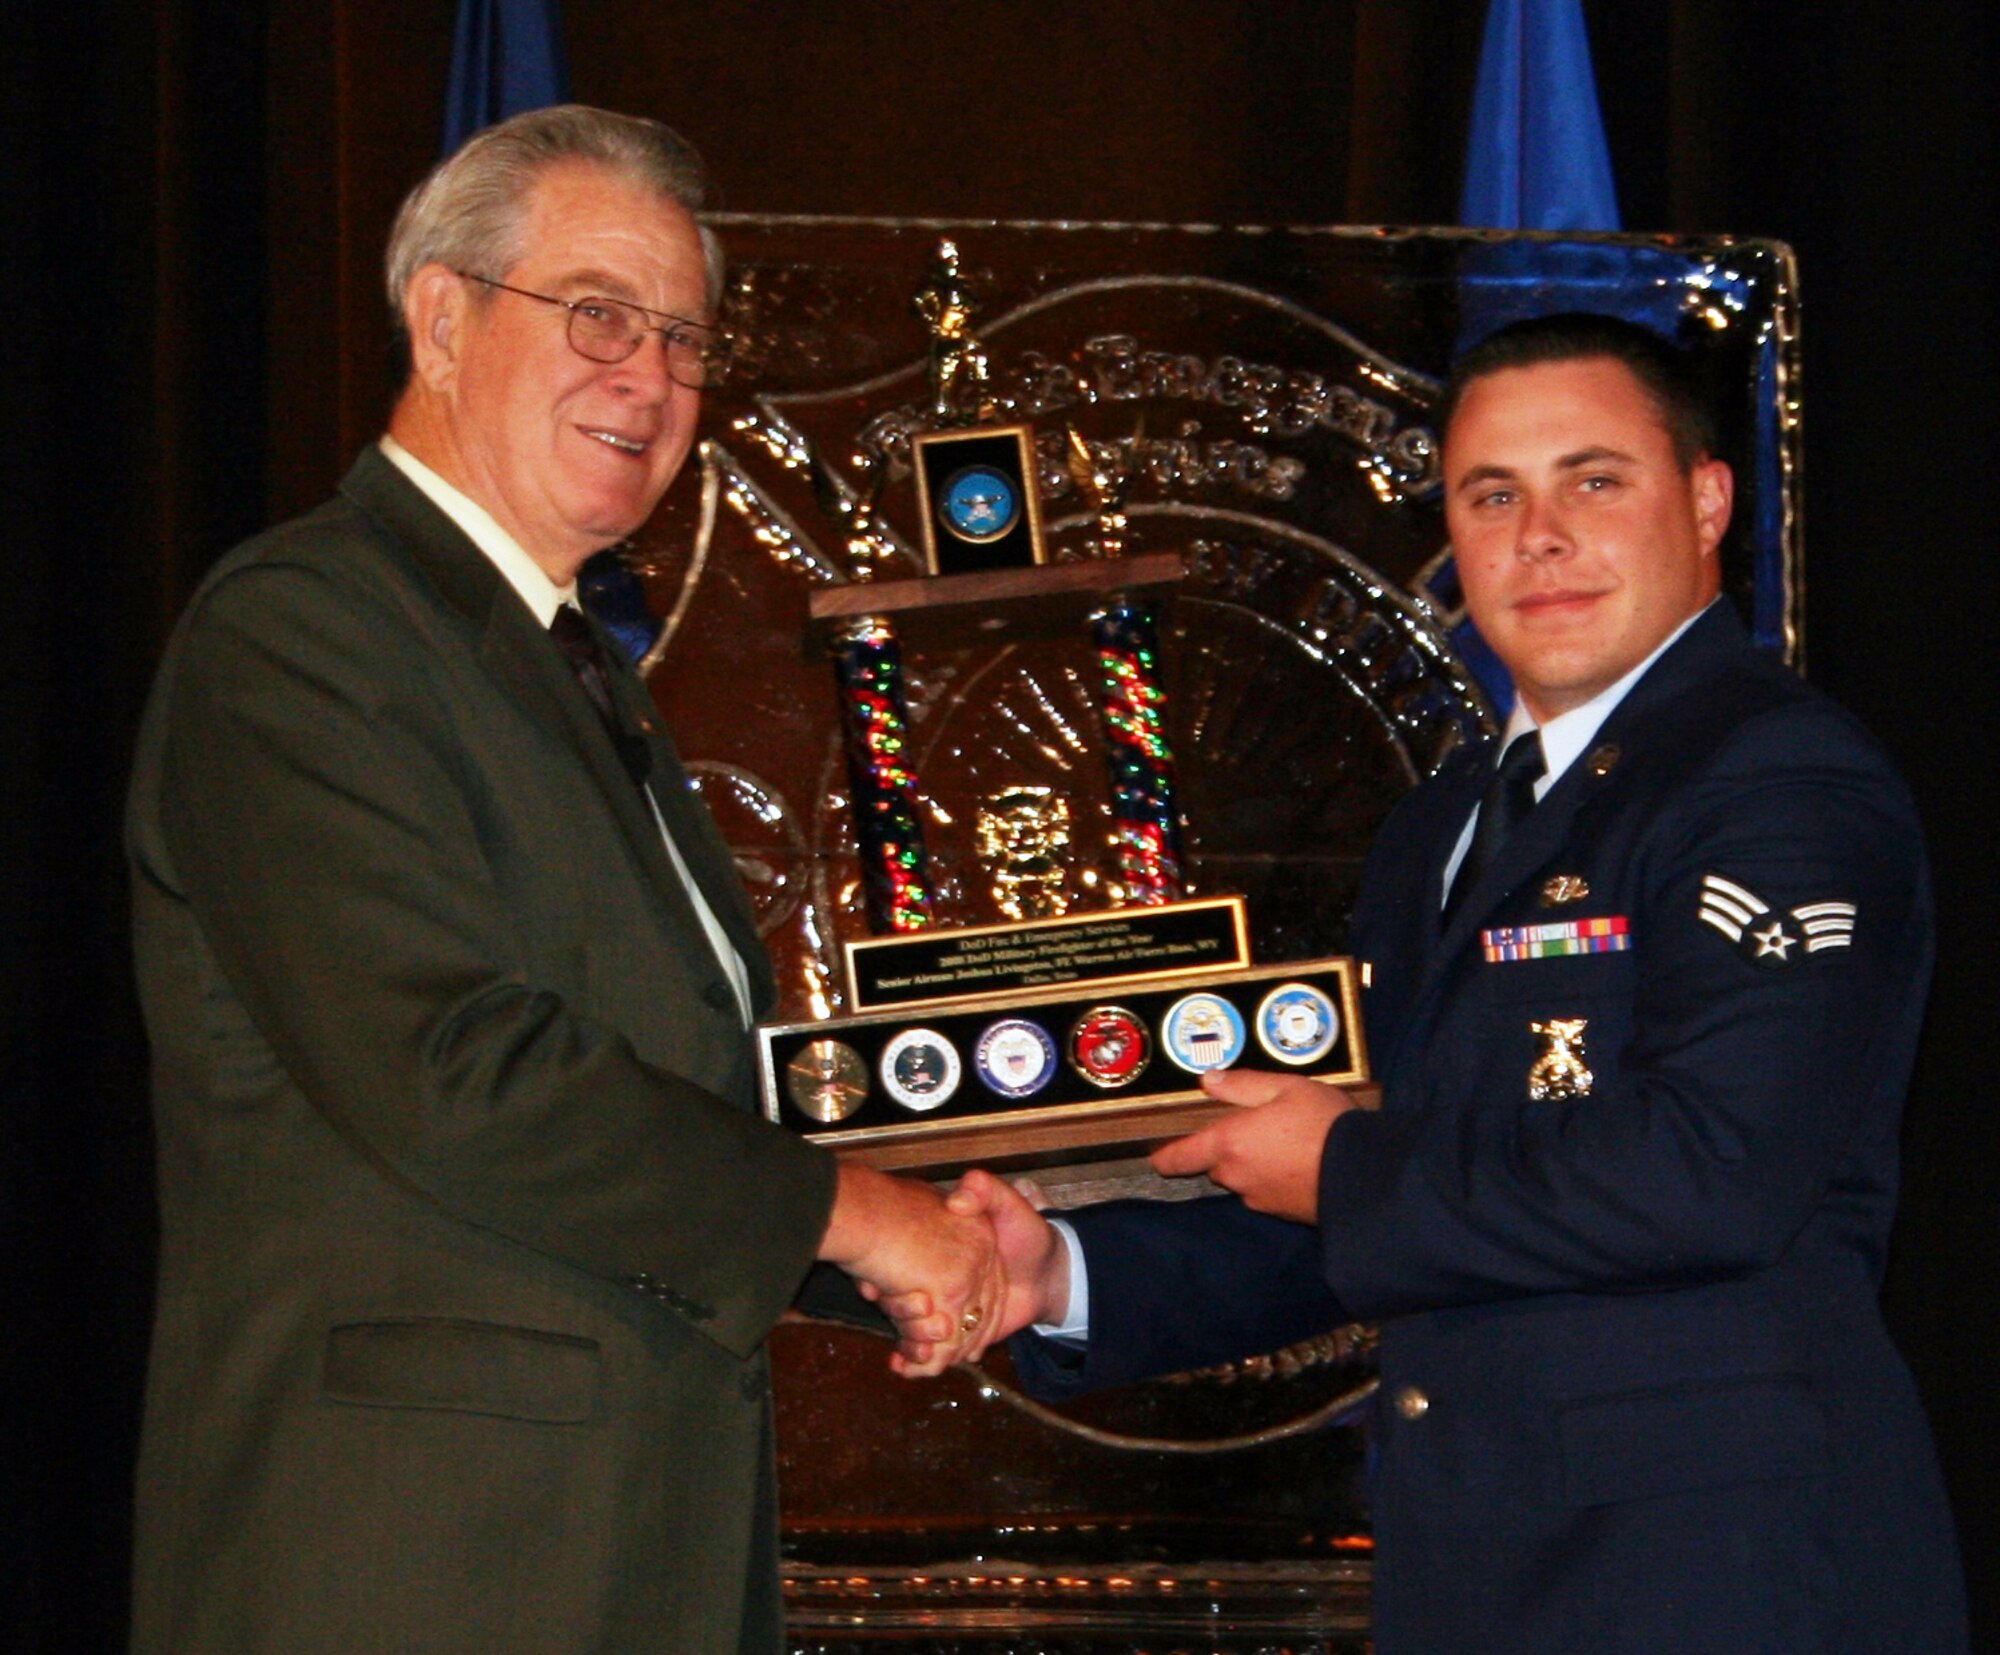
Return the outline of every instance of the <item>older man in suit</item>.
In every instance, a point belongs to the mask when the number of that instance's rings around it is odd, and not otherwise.
[[[1919,830],[1902,782],[1854,721],[1754,650],[1717,592],[1732,485],[1678,354],[1642,329],[1576,315],[1515,325],[1470,353],[1446,397],[1446,514],[1469,608],[1520,692],[1502,742],[1459,756],[1390,816],[1367,864],[1352,929],[1383,1092],[1379,1113],[1310,1080],[1246,1073],[1210,1077],[1210,1091],[1243,1112],[1156,1153],[1162,1172],[1207,1172],[1242,1199],[1087,1211],[1062,1236],[998,1181],[978,1176],[953,1201],[998,1216],[1015,1275],[1016,1362],[1051,1396],[1249,1354],[1352,1317],[1381,1321],[1381,1387],[1375,1410],[1376,1637],[1382,1655],[1807,1655],[1942,1655],[1965,1645],[1954,1542],[1924,1419],[1875,1305],[1895,1193],[1898,1120],[1931,966],[1930,902]]]
[[[332,503],[230,554],[200,589],[169,648],[145,722],[129,811],[139,974],[155,1057],[164,1258],[140,1472],[135,1648],[147,1655],[774,1651],[780,1642],[766,1334],[820,1259],[897,1298],[908,1372],[980,1349],[1005,1287],[985,1220],[947,1213],[932,1191],[834,1162],[755,1115],[747,1025],[772,999],[772,981],[730,864],[639,684],[573,602],[579,565],[644,522],[690,450],[703,385],[718,359],[714,253],[696,224],[701,164],[659,124],[570,107],[526,115],[478,136],[411,195],[391,238],[389,291],[410,364],[386,437],[361,455]]]

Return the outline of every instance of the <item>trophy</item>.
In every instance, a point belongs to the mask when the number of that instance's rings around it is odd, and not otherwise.
[[[1367,1079],[1353,962],[1333,957],[1273,966],[1252,963],[1243,899],[1187,894],[1156,612],[1184,574],[1180,552],[1130,553],[1126,507],[1143,427],[1130,444],[1089,442],[1072,423],[1063,431],[1064,468],[1095,522],[1084,559],[1052,564],[1043,539],[1033,427],[993,422],[986,355],[971,324],[975,306],[953,242],[944,240],[914,307],[930,329],[928,426],[908,439],[921,528],[923,576],[884,581],[876,521],[888,467],[852,497],[816,470],[815,498],[845,529],[854,580],[813,591],[809,610],[838,682],[851,805],[871,937],[846,944],[847,1015],[758,1029],[764,1107],[770,1118],[875,1166],[944,1173],[967,1164],[1069,1166],[1127,1158],[1222,1114],[1199,1088],[1201,1074],[1245,1061],[1348,1085]],[[903,651],[990,640],[998,635],[1077,638],[1088,646],[1111,805],[1109,907],[1078,911],[1067,875],[1077,833],[1062,795],[1028,782],[1006,785],[976,804],[976,838],[1004,923],[944,928],[936,923],[904,689]]]

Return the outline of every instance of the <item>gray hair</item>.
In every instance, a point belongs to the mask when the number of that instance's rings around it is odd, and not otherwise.
[[[433,170],[402,203],[390,235],[386,255],[387,290],[398,355],[406,355],[402,303],[417,270],[430,263],[498,279],[522,256],[521,233],[528,195],[546,168],[565,161],[593,162],[696,213],[706,202],[710,183],[706,165],[691,144],[661,122],[572,104],[527,111],[481,131]],[[710,306],[719,302],[723,272],[722,248],[711,230],[700,225]]]

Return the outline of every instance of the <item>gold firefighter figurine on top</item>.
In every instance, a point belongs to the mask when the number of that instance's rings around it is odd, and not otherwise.
[[[951,239],[941,239],[937,246],[936,263],[928,283],[913,297],[914,308],[927,324],[932,335],[931,356],[932,415],[939,428],[971,426],[991,421],[988,360],[970,325],[975,304],[960,275],[958,247]]]

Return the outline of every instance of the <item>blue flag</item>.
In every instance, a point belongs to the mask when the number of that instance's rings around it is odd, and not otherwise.
[[[567,72],[558,0],[459,0],[444,123],[442,154],[453,154],[472,134],[513,114],[567,101]]]
[[[1617,231],[1620,227],[1613,177],[1597,99],[1581,0],[1490,0],[1469,131],[1461,223],[1478,228]]]
[[[1581,0],[1490,0],[1470,121],[1460,219],[1469,228],[1615,232],[1620,226],[1609,156],[1595,89]],[[1548,311],[1579,309],[1622,311],[1631,280],[1622,249],[1524,242],[1470,248],[1461,265],[1459,349],[1467,348],[1506,322]],[[1502,721],[1512,706],[1515,692],[1508,672],[1466,617],[1450,630],[1453,643]],[[1430,582],[1430,596],[1449,614],[1461,605],[1454,562],[1447,561]]]

